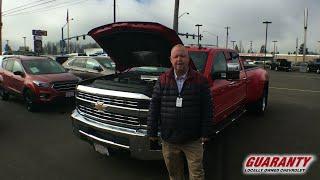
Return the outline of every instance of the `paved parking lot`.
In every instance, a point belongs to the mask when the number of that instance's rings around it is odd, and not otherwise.
[[[235,123],[206,145],[205,158],[205,167],[207,179],[222,180],[261,179],[292,179],[315,180],[320,179],[320,101],[320,75],[295,72],[280,72],[270,71],[269,107],[264,117],[246,114]],[[164,163],[160,161],[141,161],[133,159],[121,153],[112,157],[106,157],[94,152],[93,148],[73,135],[69,118],[72,106],[62,105],[54,107],[45,107],[41,112],[35,113],[27,112],[21,100],[14,98],[7,102],[0,101],[0,180],[22,179],[26,180],[45,179],[52,180],[69,179],[113,179],[132,179],[147,180],[168,179]],[[295,154],[304,153],[317,155],[318,160],[312,164],[308,174],[297,176],[250,176],[242,174],[242,163],[246,156],[253,153]]]

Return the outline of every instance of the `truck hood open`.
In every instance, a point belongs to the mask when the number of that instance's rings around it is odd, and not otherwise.
[[[151,22],[116,22],[118,23],[109,24],[95,28],[87,33],[103,48],[116,64],[116,70],[121,72],[134,67],[148,66],[161,67],[171,67],[170,59],[169,59],[171,48],[177,44],[182,44],[182,42],[175,31],[167,27],[157,23]]]

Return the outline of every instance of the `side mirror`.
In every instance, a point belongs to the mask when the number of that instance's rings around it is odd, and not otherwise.
[[[236,59],[240,57],[239,54],[232,54],[230,58],[226,59],[229,60]]]
[[[93,69],[98,71],[99,72],[103,71],[103,69],[99,66],[94,66]]]
[[[15,75],[19,75],[23,77],[24,77],[24,73],[21,71],[16,71],[12,73]]]
[[[227,63],[227,68],[226,79],[229,80],[239,80],[240,78],[240,64],[238,63]]]
[[[240,57],[239,54],[235,54],[231,56],[233,57],[231,58],[235,59]]]

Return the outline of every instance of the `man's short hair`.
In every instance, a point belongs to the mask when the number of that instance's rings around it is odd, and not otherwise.
[[[176,44],[176,45],[172,47],[171,52],[172,55],[172,51],[176,48],[182,49],[186,51],[187,53],[186,52],[187,56],[188,57],[189,57],[188,52],[186,48],[183,44]],[[171,56],[171,55],[170,54],[170,56]]]

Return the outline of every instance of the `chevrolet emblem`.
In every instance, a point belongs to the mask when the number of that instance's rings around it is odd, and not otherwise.
[[[98,102],[100,101],[96,102],[94,105],[94,108],[98,110],[99,111],[104,111],[107,106],[108,105],[106,105],[102,102]]]

